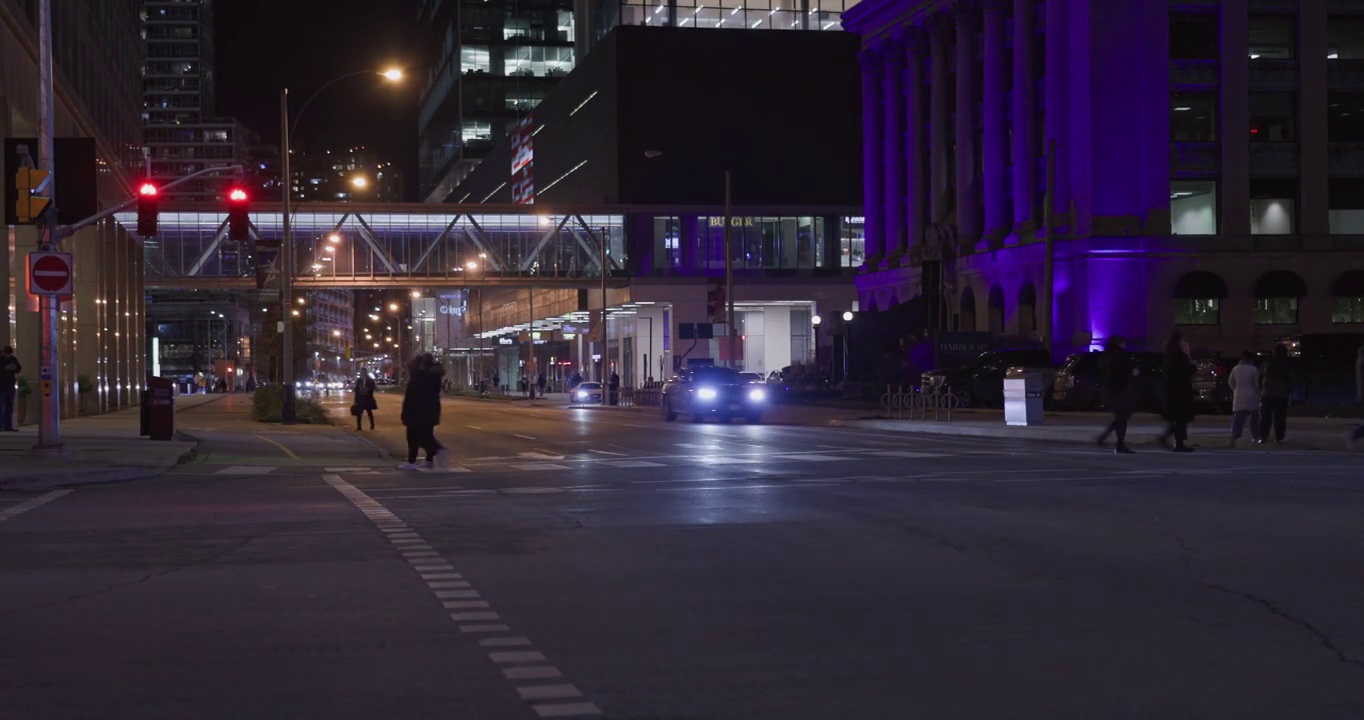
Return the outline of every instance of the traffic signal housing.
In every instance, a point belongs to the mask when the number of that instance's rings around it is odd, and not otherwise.
[[[17,198],[16,203],[16,217],[19,224],[31,224],[41,217],[50,205],[51,201],[49,197],[44,196],[50,186],[50,172],[22,166],[17,172],[16,181]]]
[[[137,226],[137,234],[143,238],[155,238],[158,233],[158,221],[160,190],[154,182],[144,181],[138,185],[137,202],[138,221]]]
[[[727,322],[727,308],[726,285],[724,278],[712,278],[708,280],[707,303],[707,319],[714,324],[722,324]]]
[[[249,196],[246,190],[240,187],[231,187],[227,193],[228,211],[228,239],[237,242],[243,242],[250,240],[249,201]]]

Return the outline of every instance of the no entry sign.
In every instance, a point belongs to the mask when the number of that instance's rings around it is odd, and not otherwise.
[[[29,292],[36,295],[71,295],[73,275],[71,253],[34,252],[29,254]]]

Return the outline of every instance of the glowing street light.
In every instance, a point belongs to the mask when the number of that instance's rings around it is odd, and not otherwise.
[[[396,312],[400,309],[397,303],[390,303],[388,307],[390,312]]]
[[[336,233],[333,233],[328,236],[328,241],[334,244],[339,243],[341,239],[340,235]]]
[[[368,188],[369,183],[368,179],[362,175],[357,175],[351,179],[352,186],[361,190]]]
[[[403,77],[403,72],[401,69],[393,68],[380,73],[386,78],[391,81],[400,81]]]

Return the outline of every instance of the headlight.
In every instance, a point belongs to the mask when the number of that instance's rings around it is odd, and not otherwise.
[[[697,390],[697,397],[701,400],[713,400],[717,398],[717,393],[714,389],[708,388],[702,388]]]
[[[766,392],[762,389],[755,389],[757,388],[749,390],[748,397],[751,401],[757,402],[761,402],[765,400],[766,396]]]
[[[576,394],[576,399],[583,400],[588,398],[588,393],[584,391],[578,391]]]

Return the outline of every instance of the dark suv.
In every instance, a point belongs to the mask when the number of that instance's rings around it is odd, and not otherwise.
[[[1052,361],[1049,351],[1044,348],[1017,348],[982,353],[971,363],[963,367],[935,369],[922,374],[921,381],[925,389],[946,384],[960,397],[964,406],[991,406],[1003,404],[1003,381],[1010,367],[1029,369],[1054,369],[1057,365]]]
[[[1081,410],[1103,410],[1102,389],[1102,352],[1090,351],[1069,356],[1065,365],[1057,375],[1053,391],[1053,403],[1058,409]],[[1137,409],[1144,411],[1159,411],[1161,406],[1160,396],[1163,360],[1161,353],[1149,352],[1131,352],[1132,360],[1139,373],[1132,382],[1136,383],[1138,392]]]

